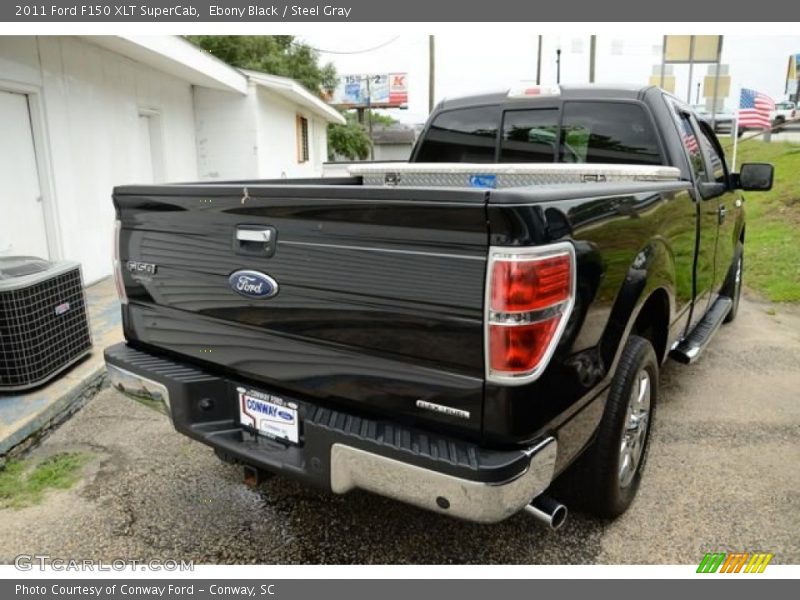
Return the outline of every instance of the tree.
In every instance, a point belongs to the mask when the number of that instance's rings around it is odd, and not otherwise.
[[[347,112],[343,114],[347,121],[344,125],[334,124],[328,125],[328,137],[329,159],[334,159],[338,157],[342,157],[354,160],[365,160],[369,155],[371,142],[366,132],[356,119],[353,112]]]
[[[338,82],[335,68],[331,62],[320,66],[318,53],[310,47],[300,42],[295,41],[295,37],[290,35],[268,36],[224,36],[203,35],[199,36],[187,36],[187,39],[226,63],[239,68],[255,70],[295,79],[316,95],[332,92]]]
[[[348,122],[344,125],[333,124],[328,126],[329,160],[333,160],[339,156],[353,160],[363,160],[369,157],[371,142],[364,126],[357,121],[357,113],[352,110],[342,112]],[[394,117],[373,111],[365,111],[364,120],[371,118],[374,125],[390,126],[398,122]]]
[[[365,119],[370,118],[370,112],[371,114],[372,124],[377,124],[385,126],[390,126],[399,122],[396,119],[388,115],[371,110],[365,115]]]
[[[310,47],[295,40],[294,36],[287,35],[271,36],[222,36],[204,35],[200,36],[187,36],[187,39],[226,63],[239,68],[254,70],[295,79],[316,95],[324,98],[332,93],[338,83],[338,76],[332,62],[320,66],[318,53]],[[369,155],[370,139],[355,119],[346,116],[348,123],[344,125],[332,124],[328,126],[329,157],[342,156],[351,159],[364,159]]]

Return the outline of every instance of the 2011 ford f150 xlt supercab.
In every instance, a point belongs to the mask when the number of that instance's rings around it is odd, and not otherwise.
[[[220,458],[243,465],[248,483],[276,472],[341,494],[358,487],[444,514],[481,522],[496,522],[524,509],[556,528],[564,520],[566,499],[591,514],[613,518],[629,506],[639,485],[657,398],[660,366],[670,357],[686,364],[696,359],[720,324],[735,317],[741,288],[745,227],[742,190],[768,190],[774,174],[769,164],[745,164],[739,173],[730,172],[716,135],[681,102],[657,88],[561,87],[444,100],[433,112],[408,163],[367,164],[340,178],[120,186],[113,193],[118,222],[115,267],[126,341],[105,350],[110,379],[117,388],[168,413],[176,430],[214,448]]]

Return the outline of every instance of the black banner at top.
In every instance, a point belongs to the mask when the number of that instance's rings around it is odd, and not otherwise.
[[[620,22],[645,21],[670,22],[743,22],[772,21],[779,16],[786,20],[794,20],[792,4],[782,0],[760,0],[756,5],[750,0],[677,0],[644,2],[640,0],[572,0],[568,3],[545,0],[441,0],[434,2],[427,0],[333,0],[329,2],[309,0],[268,1],[260,0],[32,0],[11,0],[0,3],[0,21],[7,22],[346,22],[511,22],[529,21]]]

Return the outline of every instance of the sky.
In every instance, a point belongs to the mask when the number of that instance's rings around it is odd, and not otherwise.
[[[487,31],[480,37],[450,33],[436,35],[435,100],[486,91],[495,91],[535,82],[536,74],[538,34],[533,28],[531,35],[505,34],[500,25],[487,25]],[[409,109],[388,111],[394,118],[407,123],[424,123],[428,113],[428,35],[412,33],[396,35],[365,31],[356,35],[344,36],[338,33],[299,36],[302,41],[319,50],[322,62],[333,62],[340,74],[408,72]],[[735,109],[740,87],[756,88],[777,100],[785,99],[784,87],[788,56],[800,52],[800,36],[726,35],[723,39],[722,64],[728,65],[731,78],[731,95],[725,99],[725,108]],[[655,66],[661,64],[661,34],[627,35],[615,34],[597,34],[596,82],[601,83],[623,83],[646,84]],[[561,47],[561,83],[587,83],[589,74],[589,35],[543,34],[542,69],[542,84],[556,83],[556,48]],[[676,82],[676,94],[686,101],[689,87],[689,65],[673,65]],[[696,103],[697,83],[706,73],[710,65],[694,65],[691,102]],[[704,102],[701,91],[700,103]]]

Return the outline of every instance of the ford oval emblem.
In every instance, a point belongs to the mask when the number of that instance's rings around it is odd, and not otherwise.
[[[271,277],[261,272],[250,270],[240,270],[233,273],[229,276],[229,286],[236,292],[243,296],[250,298],[263,299],[275,296],[278,292],[279,287],[276,281]]]
[[[294,416],[290,413],[286,411],[280,410],[277,413],[278,416],[284,420],[288,421],[292,421],[294,420]]]

